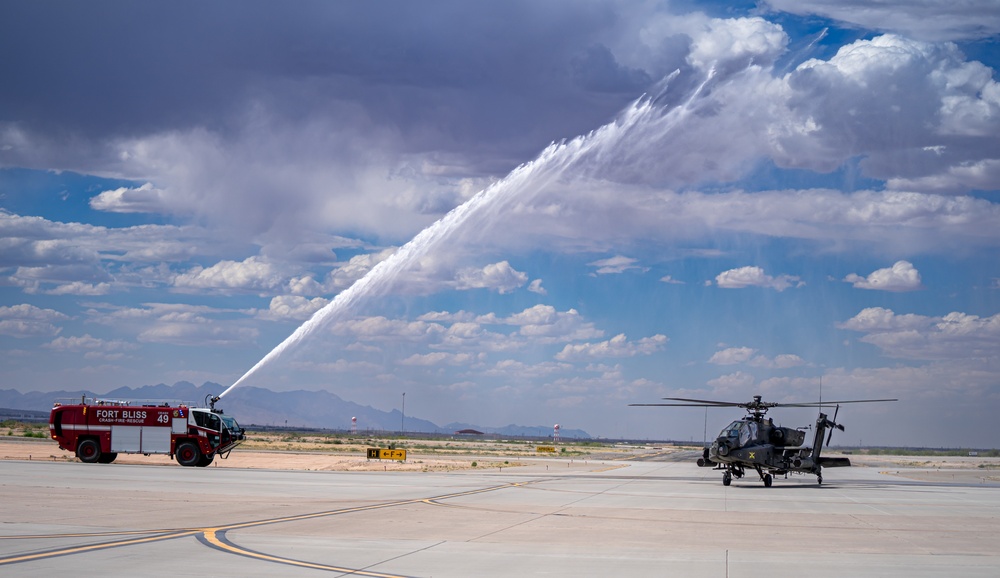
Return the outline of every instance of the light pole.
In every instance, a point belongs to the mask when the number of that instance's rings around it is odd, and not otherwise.
[[[405,392],[403,392],[402,395],[401,423],[401,434],[405,434]]]

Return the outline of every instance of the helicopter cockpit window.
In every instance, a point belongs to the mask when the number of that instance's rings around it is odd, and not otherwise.
[[[751,441],[756,441],[758,428],[756,422],[744,422],[740,430],[739,441],[740,446],[743,446],[747,444]]]
[[[738,420],[733,422],[725,428],[720,432],[719,437],[738,437],[740,429],[744,422]]]

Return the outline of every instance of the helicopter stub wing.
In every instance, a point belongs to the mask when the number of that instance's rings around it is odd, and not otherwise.
[[[830,457],[822,456],[818,458],[818,464],[822,467],[851,467],[850,459],[845,457]]]

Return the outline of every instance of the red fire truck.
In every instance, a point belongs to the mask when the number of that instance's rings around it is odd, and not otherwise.
[[[210,408],[197,408],[163,402],[103,400],[83,397],[79,403],[64,404],[55,403],[50,415],[50,433],[61,449],[73,451],[83,463],[112,463],[119,453],[167,454],[173,457],[183,466],[207,466],[218,456],[226,458],[231,450],[245,440],[245,432],[233,418],[214,408],[214,398]]]

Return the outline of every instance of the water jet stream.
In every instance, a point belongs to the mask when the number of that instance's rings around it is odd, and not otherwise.
[[[658,103],[666,88],[653,97],[645,96],[633,102],[614,120],[589,133],[568,141],[554,142],[544,149],[535,159],[516,168],[504,178],[487,187],[422,231],[388,258],[379,263],[318,311],[217,397],[223,397],[263,367],[322,327],[350,311],[363,300],[382,295],[388,291],[393,281],[402,270],[446,241],[474,216],[489,209],[495,214],[515,199],[521,200],[527,192],[538,191],[573,167],[584,165],[584,172],[591,173],[610,163],[621,163],[622,159],[605,157],[636,131],[644,142],[660,138],[688,114],[715,75],[712,70],[683,103],[668,110]],[[676,77],[675,73],[666,79],[666,84]]]

